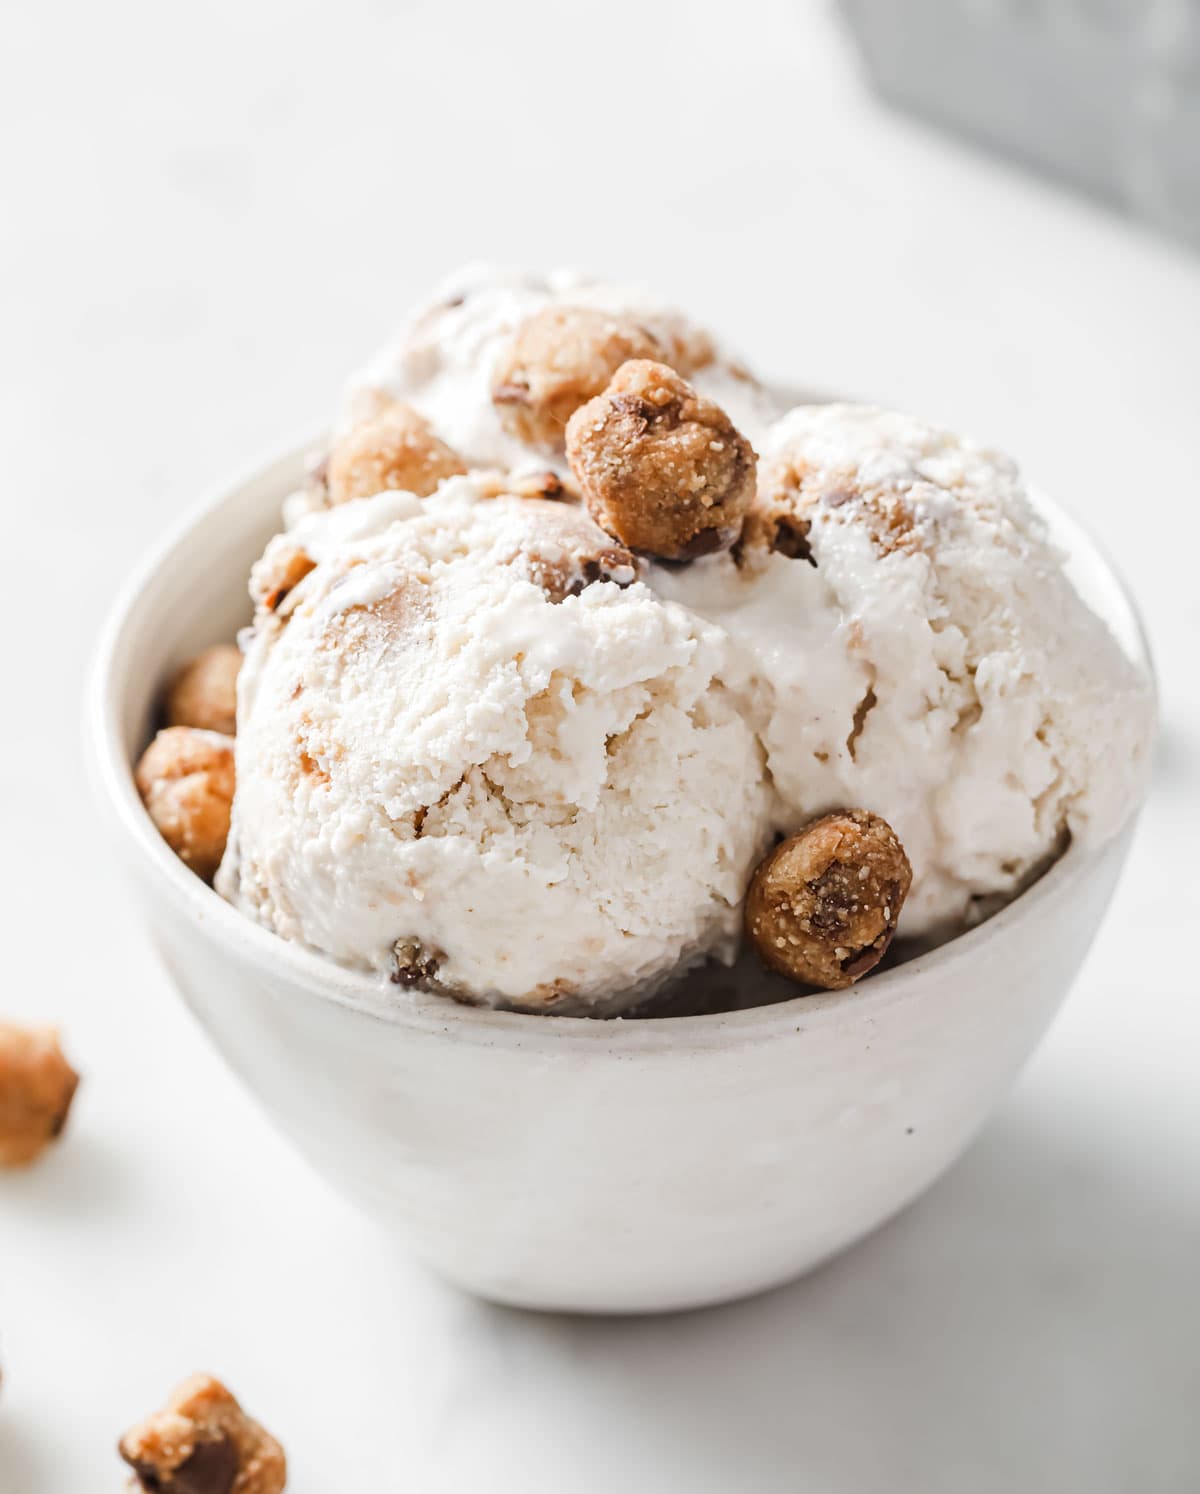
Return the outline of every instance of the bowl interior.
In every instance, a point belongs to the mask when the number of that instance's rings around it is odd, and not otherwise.
[[[763,984],[762,1004],[698,1015],[662,1016],[630,1022],[526,1015],[457,1006],[443,999],[406,992],[401,1002],[367,974],[344,970],[315,953],[277,938],[243,917],[194,876],[168,850],[144,812],[132,780],[132,764],[151,733],[162,682],[173,669],[204,645],[228,639],[251,618],[245,577],[279,525],[280,503],[301,481],[307,445],[284,454],[195,507],[151,553],[123,589],[103,637],[93,676],[89,726],[100,790],[140,859],[148,858],[167,895],[207,921],[214,936],[234,943],[268,973],[284,964],[293,980],[319,997],[355,1007],[386,1020],[464,1026],[483,1036],[499,1032],[565,1036],[569,1032],[595,1040],[652,1042],[656,1031],[727,1038],[731,1029],[791,1022],[801,1007],[807,1020],[851,1006],[861,1015],[868,1004],[898,999],[935,964],[967,958],[1037,902],[1064,895],[1092,853],[1073,845],[1038,882],[985,923],[908,962],[880,972],[854,991],[787,996],[783,982]],[[1149,673],[1150,663],[1140,620],[1119,579],[1082,527],[1043,496],[1034,494],[1058,544],[1068,553],[1070,575],[1084,597],[1106,621],[1128,655]]]

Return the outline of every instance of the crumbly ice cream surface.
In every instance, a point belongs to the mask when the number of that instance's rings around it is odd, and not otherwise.
[[[906,936],[946,935],[994,898],[1010,895],[1072,836],[1098,842],[1116,832],[1135,806],[1148,760],[1153,713],[1150,685],[1074,589],[1010,459],[910,418],[865,406],[800,406],[775,424],[764,444],[759,493],[764,501],[808,523],[808,559],[747,546],[740,565],[723,555],[677,570],[654,569],[650,580],[659,592],[718,624],[743,649],[761,694],[758,703],[778,828],[790,832],[816,815],[847,804],[867,805],[896,828],[914,868],[914,881],[900,926]]]
[[[738,661],[725,632],[634,580],[633,562],[572,506],[481,494],[478,481],[460,477],[423,502],[405,494],[386,494],[306,519],[289,538],[317,561],[278,615],[260,619],[240,677],[235,817],[218,887],[265,926],[351,964],[407,981],[419,975],[454,996],[493,1003],[599,1011],[626,1004],[690,962],[734,947],[743,890],[767,836],[769,795],[757,736],[739,696]]]

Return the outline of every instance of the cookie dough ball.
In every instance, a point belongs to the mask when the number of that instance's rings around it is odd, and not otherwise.
[[[165,701],[165,714],[168,725],[190,727],[232,735],[236,732],[236,685],[242,657],[240,649],[234,644],[219,644],[206,649],[183,665],[168,685]]]
[[[745,905],[745,935],[767,966],[792,980],[832,989],[846,988],[877,964],[891,942],[912,878],[910,863],[895,833],[883,819],[859,808],[827,814],[776,847],[760,864],[752,878]]]
[[[729,547],[737,540],[755,494],[755,451],[717,404],[701,396],[673,370],[660,363],[640,359],[622,365],[603,393],[579,409],[568,423],[567,457],[588,509],[600,526],[633,550],[667,560],[687,560]]]
[[[216,890],[260,925],[355,968],[463,1001],[531,1011],[609,1015],[638,1004],[682,970],[733,952],[739,940],[744,886],[768,841],[771,801],[740,663],[720,630],[659,599],[638,577],[635,559],[574,504],[493,493],[489,476],[479,474],[450,481],[429,500],[390,492],[306,521],[301,538],[318,561],[285,625],[256,628],[246,656],[233,827]]]
[[[655,334],[632,318],[589,307],[550,304],[527,319],[516,332],[493,374],[492,400],[506,429],[520,440],[551,450],[562,450],[567,422],[577,409],[603,390],[613,375],[627,360],[665,358],[669,352]]]
[[[117,1446],[121,1457],[133,1470],[138,1488],[158,1494],[281,1494],[287,1479],[286,1457],[280,1443],[248,1416],[225,1386],[209,1375],[195,1375],[174,1390],[165,1407],[126,1432]]]
[[[324,474],[330,503],[335,506],[359,498],[368,497],[385,490],[404,490],[423,498],[433,492],[445,478],[465,473],[467,469],[460,456],[434,434],[427,421],[408,405],[381,395],[374,403],[368,417],[340,436],[333,445]]]
[[[0,1167],[14,1167],[31,1163],[62,1132],[78,1082],[78,1076],[61,1051],[56,1033],[52,1028],[28,1029],[0,1022]]]
[[[171,848],[199,876],[210,881],[220,863],[228,835],[235,781],[234,738],[219,733],[179,725],[161,730],[139,760],[135,774],[136,785],[151,818]]]

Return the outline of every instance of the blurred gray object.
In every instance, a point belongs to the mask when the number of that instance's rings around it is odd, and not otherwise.
[[[878,92],[889,102],[1057,174],[1200,247],[1200,0],[839,0]]]

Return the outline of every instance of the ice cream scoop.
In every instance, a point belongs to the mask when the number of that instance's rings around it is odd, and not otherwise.
[[[652,568],[647,577],[656,590],[722,627],[741,648],[761,692],[762,737],[780,831],[792,832],[815,815],[846,805],[867,806],[894,826],[912,863],[914,880],[899,929],[908,936],[948,936],[1018,890],[1073,836],[1100,842],[1120,828],[1140,795],[1152,738],[1153,704],[1149,683],[1074,589],[1010,459],[906,416],[862,405],[798,407],[774,425],[763,443],[758,502],[736,556],[713,556],[682,569]]]
[[[274,612],[261,605],[239,682],[238,790],[219,890],[265,926],[344,962],[468,1001],[538,1010],[618,1012],[703,956],[733,951],[747,878],[767,842],[770,795],[739,659],[725,632],[639,582],[636,561],[575,506],[493,493],[493,483],[467,477],[449,480],[428,500],[391,492],[309,517],[277,542],[313,561]]]

